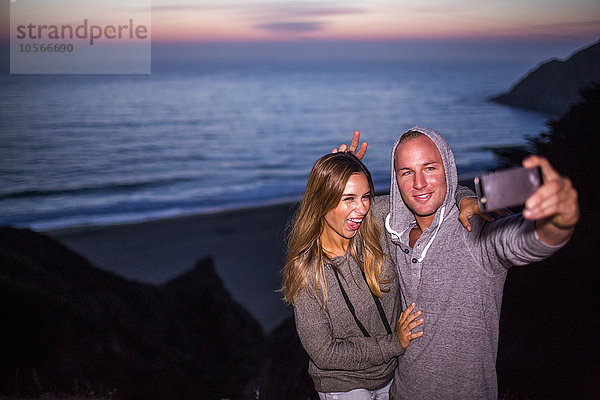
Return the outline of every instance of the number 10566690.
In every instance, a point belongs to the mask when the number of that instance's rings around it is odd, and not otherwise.
[[[24,53],[63,53],[67,52],[70,53],[74,51],[74,45],[70,43],[50,44],[46,44],[29,43],[25,44],[18,44],[18,51]]]

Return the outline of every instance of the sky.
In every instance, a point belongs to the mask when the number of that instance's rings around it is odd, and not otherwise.
[[[292,1],[286,0],[230,1],[152,0],[152,25],[153,43],[196,43],[196,47],[189,47],[187,54],[200,54],[204,57],[223,58],[231,57],[250,58],[272,57],[305,59],[416,58],[446,59],[459,58],[482,59],[503,59],[510,58],[531,63],[554,57],[565,58],[578,49],[600,39],[600,0],[534,0],[526,1],[504,0],[457,0],[411,1],[402,0],[356,1]],[[181,50],[170,52],[165,48],[153,54],[169,54],[170,59],[186,53],[184,45]]]
[[[155,56],[163,55],[168,57],[185,55],[187,45],[190,53],[207,58],[248,57],[274,57],[320,58],[335,57],[448,57],[496,58],[509,57],[540,59],[551,57],[565,57],[579,48],[597,41],[600,37],[600,0],[458,0],[407,1],[403,0],[332,1],[328,0],[152,0],[151,23],[152,43],[158,50]],[[10,2],[47,2],[51,0],[0,0],[0,37],[5,39],[9,36],[8,11]],[[87,0],[83,3],[73,0],[52,0],[53,9],[79,10],[72,5],[123,4],[115,0]],[[130,1],[126,4],[149,4],[150,0]]]
[[[241,1],[222,0],[218,1],[162,0],[152,0],[153,36],[155,41],[270,41],[293,40],[353,40],[460,39],[472,38],[485,39],[497,39],[534,38],[547,40],[598,36],[600,32],[600,2],[596,0],[535,0],[525,1],[501,0],[371,1],[330,1],[326,0],[292,1],[281,0]]]

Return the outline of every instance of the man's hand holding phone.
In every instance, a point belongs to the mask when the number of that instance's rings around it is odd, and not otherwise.
[[[536,229],[544,225],[550,225],[556,229],[571,232],[579,219],[578,193],[572,184],[570,179],[562,176],[555,170],[547,159],[540,156],[534,155],[528,157],[523,160],[523,166],[526,168],[532,168],[538,166],[541,168],[544,180],[544,184],[537,189],[527,200],[523,212],[524,218],[536,221]]]
[[[545,157],[533,155],[523,159],[523,168],[517,168],[498,172],[476,177],[475,182],[480,207],[487,211],[507,207],[525,204],[522,214],[525,219],[534,220],[537,234],[541,241],[549,245],[558,245],[564,243],[571,235],[575,226],[579,219],[578,195],[569,178],[561,176]]]

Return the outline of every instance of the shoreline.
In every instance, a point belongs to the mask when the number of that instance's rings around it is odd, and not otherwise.
[[[257,210],[291,204],[298,203],[301,199],[301,195],[274,199],[262,202],[251,203],[240,207],[228,206],[216,207],[212,207],[198,211],[192,211],[179,214],[150,216],[145,218],[143,217],[114,222],[98,223],[93,223],[76,225],[60,226],[47,228],[23,227],[33,230],[37,232],[51,235],[56,233],[60,234],[84,230],[91,228],[107,228],[156,222],[158,221],[184,219],[192,217],[206,217]]]
[[[123,216],[110,215],[101,218],[97,216],[88,219],[76,217],[74,222],[69,223],[72,219],[64,218],[54,222],[45,221],[28,224],[22,224],[18,223],[12,224],[8,221],[7,226],[11,226],[17,228],[30,229],[42,233],[52,234],[58,232],[67,232],[73,230],[101,227],[108,227],[137,224],[156,221],[201,216],[207,216],[241,212],[292,203],[299,203],[302,198],[302,193],[298,193],[300,194],[284,196],[264,200],[249,202],[240,206],[232,205],[213,206],[202,208],[190,209],[182,212],[166,211],[154,211],[135,215]],[[459,184],[470,187],[474,191],[473,179],[476,175],[487,172],[485,170],[478,172],[471,172],[462,174],[459,179]],[[375,186],[376,195],[386,194],[390,193],[388,189]]]

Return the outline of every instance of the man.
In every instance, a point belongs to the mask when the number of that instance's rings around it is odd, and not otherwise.
[[[577,193],[568,179],[560,176],[545,158],[533,155],[523,161],[523,167],[541,166],[545,183],[527,200],[522,214],[499,218],[492,223],[477,216],[473,217],[467,230],[460,225],[455,199],[458,178],[453,153],[445,140],[437,131],[417,126],[398,138],[392,153],[390,197],[378,200],[373,209],[387,231],[392,255],[396,262],[405,307],[415,302],[425,322],[413,334],[423,330],[423,336],[414,340],[399,361],[390,393],[392,399],[497,399],[497,382],[495,366],[498,342],[498,329],[503,289],[508,267],[540,261],[552,254],[568,241],[579,218]],[[356,132],[350,150],[356,150],[358,139]],[[367,149],[364,143],[357,155],[362,156]]]

